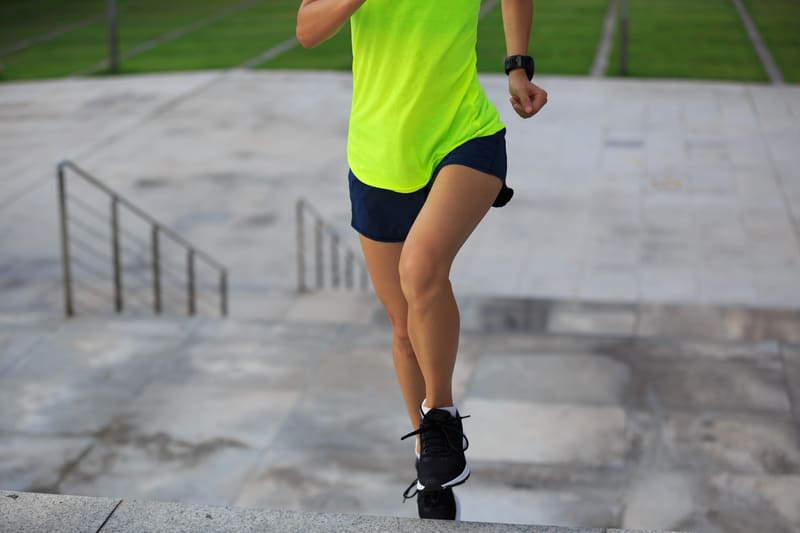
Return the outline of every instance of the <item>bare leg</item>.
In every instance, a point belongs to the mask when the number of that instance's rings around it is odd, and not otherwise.
[[[452,389],[452,378],[458,347],[460,322],[458,309],[449,279],[450,268],[458,251],[490,208],[502,185],[498,178],[461,165],[449,165],[442,168],[422,209],[414,223],[402,249],[399,266],[402,291],[408,304],[408,332],[424,378],[426,403],[428,407],[453,406]]]
[[[383,304],[392,325],[393,334],[392,349],[394,364],[398,380],[406,404],[413,429],[419,429],[419,407],[425,395],[425,385],[416,356],[408,337],[407,324],[408,307],[400,286],[399,263],[403,243],[385,243],[371,240],[363,236],[359,235],[367,266],[378,297]]]

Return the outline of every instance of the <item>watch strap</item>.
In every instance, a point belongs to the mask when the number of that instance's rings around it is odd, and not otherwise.
[[[525,69],[528,79],[531,80],[533,76],[535,67],[533,57],[526,55],[512,55],[505,58],[504,66],[505,72],[507,75],[513,70],[523,68]]]

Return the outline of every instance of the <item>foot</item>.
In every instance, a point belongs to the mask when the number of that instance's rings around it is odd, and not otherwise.
[[[451,520],[460,520],[460,507],[459,502],[452,488],[448,488],[443,490],[421,490],[417,479],[404,492],[404,502],[408,499],[412,498],[416,496],[417,500],[418,514],[420,518],[430,519]],[[417,462],[417,469],[419,466],[419,462]]]
[[[460,520],[460,507],[459,502],[452,488],[448,488],[443,490],[418,490],[417,480],[409,488],[415,487],[415,492],[406,498],[417,497],[418,514],[420,518],[428,519],[451,520]]]
[[[420,419],[420,429],[401,437],[403,439],[420,434],[421,450],[418,468],[418,478],[417,487],[419,491],[441,491],[462,484],[469,478],[470,470],[465,458],[464,452],[468,446],[468,441],[464,435],[461,421],[464,417],[457,414],[454,418],[447,410],[432,409]]]

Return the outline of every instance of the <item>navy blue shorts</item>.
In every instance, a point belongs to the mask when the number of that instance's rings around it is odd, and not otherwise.
[[[435,168],[431,179],[422,189],[409,193],[400,193],[370,186],[358,180],[351,170],[349,174],[349,187],[352,213],[350,226],[369,239],[384,242],[404,242],[432,187],[438,172],[445,166],[451,164],[461,165],[496,176],[502,181],[503,187],[492,205],[499,208],[507,203],[513,195],[513,190],[505,185],[507,170],[507,158],[505,140],[505,128],[495,134],[470,140],[452,150]]]

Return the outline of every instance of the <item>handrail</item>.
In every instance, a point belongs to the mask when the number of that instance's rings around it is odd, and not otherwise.
[[[186,267],[187,311],[190,316],[197,312],[197,287],[195,273],[195,263],[198,258],[217,271],[219,278],[220,312],[223,317],[228,315],[228,279],[227,270],[223,265],[126,199],[93,176],[70,161],[65,160],[58,163],[57,168],[62,260],[65,310],[67,317],[75,316],[72,272],[70,254],[69,220],[67,204],[70,197],[67,193],[66,170],[72,171],[88,183],[104,193],[111,199],[109,221],[111,234],[113,294],[114,308],[120,314],[125,306],[125,297],[121,257],[122,248],[119,236],[127,234],[120,226],[119,209],[123,207],[150,225],[150,248],[153,300],[153,310],[157,315],[163,311],[162,292],[162,282],[163,270],[161,265],[160,238],[163,234],[186,250]]]
[[[306,281],[305,213],[309,214],[314,220],[314,250],[315,272],[315,288],[319,290],[325,287],[325,268],[324,237],[326,232],[330,240],[330,261],[331,265],[330,274],[331,286],[335,288],[341,288],[341,275],[339,261],[339,248],[345,251],[345,261],[344,284],[346,289],[354,289],[353,268],[356,264],[360,271],[360,290],[367,290],[369,285],[366,265],[361,260],[355,259],[359,256],[350,247],[345,244],[339,234],[306,199],[299,198],[296,204],[298,293],[308,292],[309,287]]]

